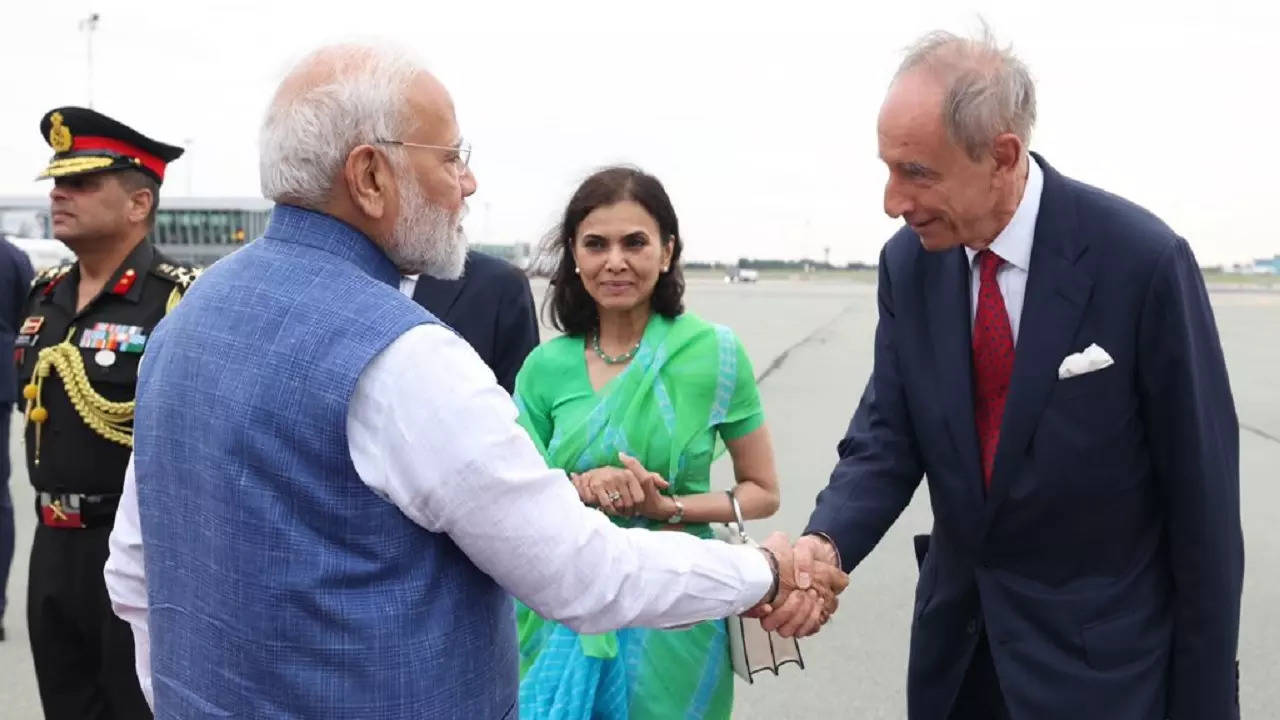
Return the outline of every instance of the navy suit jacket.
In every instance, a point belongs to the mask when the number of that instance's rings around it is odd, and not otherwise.
[[[527,356],[539,342],[539,328],[529,282],[520,270],[504,260],[475,251],[469,251],[463,277],[457,280],[442,280],[423,275],[419,276],[413,296],[415,300],[465,339],[493,371],[499,384],[513,394],[516,375]]]
[[[1060,175],[1036,155],[1045,173],[1014,366],[989,493],[984,494],[973,409],[969,268],[963,248],[929,254],[909,227],[889,239],[880,258],[874,371],[839,449],[839,461],[807,527],[834,539],[848,571],[870,552],[908,503],[924,474],[928,482],[935,526],[916,590],[908,672],[908,709],[911,720],[946,719],[981,631],[987,634],[1004,697],[1013,717],[1104,720],[1223,719],[1238,718],[1236,655],[1243,570],[1243,544],[1239,505],[1238,424],[1214,318],[1200,271],[1186,242],[1153,215],[1132,203]],[[1059,381],[1060,361],[1092,343],[1102,346],[1116,363],[1105,369]]]
[[[0,236],[0,356],[3,360],[0,366],[0,403],[13,403],[19,398],[14,354],[14,345],[17,333],[23,320],[23,312],[34,275],[33,269],[27,254]]]

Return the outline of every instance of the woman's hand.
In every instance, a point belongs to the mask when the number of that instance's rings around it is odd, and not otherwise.
[[[597,506],[608,514],[618,516],[632,516],[646,504],[648,496],[657,494],[657,489],[667,487],[667,483],[659,477],[660,485],[646,478],[642,480],[632,470],[610,467],[599,467],[581,474],[571,473],[570,478],[581,499],[585,504]]]
[[[619,457],[633,479],[643,489],[643,497],[641,502],[637,504],[635,513],[650,519],[660,521],[665,521],[674,515],[677,509],[673,499],[658,492],[668,487],[669,483],[658,474],[647,470],[634,458],[621,452]]]

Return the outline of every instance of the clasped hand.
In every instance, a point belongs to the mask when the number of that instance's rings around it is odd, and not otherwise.
[[[599,467],[583,473],[570,473],[570,478],[583,503],[597,507],[609,515],[618,516],[633,516],[638,515],[657,520],[664,520],[673,515],[676,509],[673,501],[670,497],[662,495],[660,491],[669,487],[669,483],[658,474],[647,470],[634,458],[620,453],[624,468],[608,467]]]
[[[807,535],[799,538],[793,547],[785,533],[773,533],[760,546],[772,553],[778,562],[779,580],[777,592],[769,603],[762,602],[743,615],[761,620],[762,627],[785,637],[805,637],[816,633],[835,613],[839,604],[838,595],[848,586],[849,576],[840,569],[834,548],[819,536]],[[624,468],[601,467],[582,473],[571,473],[570,478],[582,501],[614,516],[642,516],[657,520],[667,520],[676,510],[673,499],[659,493],[670,484],[658,474],[648,471],[635,458],[619,453]]]
[[[777,594],[770,603],[761,603],[744,614],[759,619],[763,628],[785,637],[805,637],[816,633],[835,613],[839,604],[838,596],[848,586],[849,576],[840,569],[834,548],[824,539],[811,535],[802,536],[793,547],[784,533],[772,533],[761,546],[772,552],[778,561],[779,583]]]

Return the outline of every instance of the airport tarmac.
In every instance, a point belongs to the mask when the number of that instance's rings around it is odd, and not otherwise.
[[[782,510],[772,518],[752,523],[749,531],[758,538],[777,528],[794,534],[802,530],[816,494],[825,484],[835,458],[835,450],[870,371],[876,314],[874,285],[837,279],[803,280],[768,279],[756,284],[729,284],[699,276],[690,280],[686,298],[688,310],[733,328],[741,338],[755,366],[774,442],[783,495]],[[905,674],[909,620],[917,574],[910,537],[931,527],[927,492],[923,483],[910,506],[853,576],[839,613],[822,634],[803,643],[807,669],[785,668],[779,677],[761,676],[753,687],[739,682],[734,717],[748,719],[822,718],[897,719],[905,717]],[[1242,505],[1247,561],[1240,645],[1242,711],[1245,718],[1280,717],[1280,551],[1280,296],[1280,292],[1215,290],[1211,293],[1228,362],[1240,422]],[[17,551],[8,587],[10,606],[3,623],[9,637],[0,647],[0,719],[41,717],[25,627],[25,591],[34,516],[32,493],[21,458],[19,418],[14,418],[10,451],[16,461],[11,481],[17,517]],[[724,460],[714,469],[718,486],[727,486],[732,471]],[[534,280],[535,297],[541,298],[546,282]]]

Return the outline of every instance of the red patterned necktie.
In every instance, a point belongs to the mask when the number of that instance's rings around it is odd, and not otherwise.
[[[1009,317],[997,283],[997,271],[1005,260],[989,250],[979,252],[980,286],[972,334],[972,344],[975,402],[975,419],[985,488],[989,490],[1002,419],[1012,375],[1014,360],[1014,345]]]

